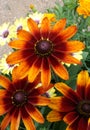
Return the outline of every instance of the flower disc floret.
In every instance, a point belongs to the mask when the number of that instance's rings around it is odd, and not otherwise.
[[[35,53],[38,55],[42,56],[46,56],[50,55],[53,50],[53,45],[51,41],[47,40],[42,40],[42,39],[36,43],[35,46]]]
[[[15,92],[11,98],[12,98],[12,104],[13,104],[18,107],[23,106],[27,101],[27,93],[26,95],[25,91],[19,90]]]

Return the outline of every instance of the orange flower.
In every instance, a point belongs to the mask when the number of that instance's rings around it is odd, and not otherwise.
[[[53,109],[47,116],[47,120],[51,122],[59,121],[63,119],[68,125],[66,129],[67,130],[90,130],[90,78],[88,72],[84,70],[79,73],[77,79],[77,87],[75,91],[70,88],[70,87],[63,83],[56,83],[55,87],[56,87],[57,90],[61,92],[64,96],[59,97],[55,97],[51,98],[51,104],[50,102],[49,107]]]
[[[3,120],[2,121],[0,128],[1,128],[0,130],[6,130],[6,128],[11,121],[10,129],[13,130],[18,130],[20,124],[21,118],[27,130],[36,130],[36,129],[33,123],[33,119],[39,123],[44,123],[44,118],[40,112],[36,107],[37,105],[40,106],[45,106],[49,103],[49,99],[43,96],[40,95],[44,93],[43,87],[37,87],[38,79],[34,82],[32,83],[27,82],[27,78],[26,78],[19,80],[18,79],[18,75],[16,75],[16,72],[14,68],[12,75],[12,81],[7,78],[4,76],[0,76],[0,86],[2,86],[2,88],[0,90],[0,115],[3,116],[1,115],[5,114],[5,116]]]
[[[74,26],[67,27],[65,30],[64,28],[66,24],[66,20],[65,18],[60,20],[52,27],[50,23],[50,20],[46,17],[42,20],[40,28],[37,24],[37,23],[30,18],[27,22],[30,32],[28,32],[24,30],[19,30],[17,34],[18,39],[10,42],[9,44],[12,48],[19,49],[7,57],[7,63],[11,65],[18,63],[20,63],[20,66],[18,67],[19,77],[23,78],[27,75],[30,82],[33,82],[37,76],[40,71],[41,73],[41,81],[43,85],[44,86],[48,86],[51,80],[51,67],[57,75],[66,80],[70,77],[69,76],[68,73],[66,69],[62,64],[62,62],[65,62],[71,64],[80,64],[81,62],[75,58],[73,57],[72,53],[77,52],[83,50],[85,46],[84,45],[82,42],[75,40],[69,40],[76,32],[77,31],[77,27],[73,25]]]
[[[79,0],[79,5],[77,9],[77,11],[79,15],[83,15],[84,17],[85,18],[89,16],[90,16],[90,0]]]

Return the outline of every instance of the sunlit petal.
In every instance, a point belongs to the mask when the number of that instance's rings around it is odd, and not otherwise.
[[[77,104],[80,100],[79,94],[78,96],[77,93],[74,92],[69,86],[64,83],[56,83],[55,86],[58,91],[59,91],[66,97],[72,101]]]
[[[45,39],[46,38],[48,38],[49,34],[50,26],[50,22],[48,18],[46,16],[42,21],[40,30],[41,36],[42,37]]]
[[[41,75],[41,79],[43,86],[45,86],[46,89],[50,83],[51,79],[51,72],[49,63],[47,59],[48,58],[44,58],[42,59],[42,63],[41,70],[42,68]]]
[[[87,82],[89,78],[89,75],[87,71],[82,71],[78,74],[77,81],[77,89],[76,90],[79,95],[83,98],[85,98],[85,89]],[[87,89],[86,88],[86,90],[87,90]]]
[[[40,123],[44,123],[44,119],[42,115],[37,108],[36,109],[33,105],[29,104],[26,106],[26,112],[27,110],[28,114],[30,114],[31,117],[35,120]]]
[[[49,114],[47,116],[47,120],[50,122],[54,122],[62,120],[64,116],[64,113],[60,113],[56,111],[52,110],[54,111],[49,112]]]

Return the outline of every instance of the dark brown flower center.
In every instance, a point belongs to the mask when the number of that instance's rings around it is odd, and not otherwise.
[[[27,101],[27,95],[24,91],[20,90],[18,91],[17,91],[13,94],[12,99],[12,103],[17,106],[20,107],[18,106],[23,106]]]
[[[86,100],[82,101],[78,104],[78,105],[77,109],[80,114],[84,116],[89,117],[90,115],[90,101]]]
[[[51,41],[47,40],[42,40],[38,41],[35,45],[35,50],[36,54],[40,55],[41,56],[45,56],[50,55],[53,49],[53,45]]]
[[[7,38],[9,34],[9,31],[7,30],[3,32],[2,36],[3,38]]]

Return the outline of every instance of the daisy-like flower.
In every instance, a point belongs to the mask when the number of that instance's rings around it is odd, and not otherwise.
[[[77,31],[77,27],[73,25],[68,27],[65,29],[64,30],[66,23],[66,19],[64,18],[58,21],[57,22],[54,26],[50,26],[51,24],[50,20],[46,17],[42,20],[40,28],[34,20],[31,19],[31,18],[27,20],[28,27],[30,31],[29,32],[24,30],[19,30],[17,34],[18,39],[11,42],[9,44],[12,48],[19,49],[7,57],[7,63],[11,65],[15,64],[20,63],[19,68],[18,66],[19,77],[22,78],[23,78],[28,75],[28,80],[31,82],[33,82],[39,73],[40,71],[41,73],[41,81],[43,85],[44,86],[48,86],[51,80],[51,69],[60,77],[66,80],[69,79],[69,75],[67,70],[66,69],[62,64],[62,62],[64,62],[72,64],[81,64],[81,62],[72,56],[72,52],[73,53],[83,50],[85,47],[84,43],[81,42],[77,40],[69,40]]]
[[[79,6],[77,7],[77,11],[79,15],[83,15],[84,17],[85,18],[89,16],[90,16],[90,0],[79,0]]]
[[[27,23],[27,17],[23,18],[25,17],[21,17],[21,18],[15,20],[13,24],[11,25],[9,29],[11,30],[10,37],[13,39],[17,38],[17,31],[22,29],[27,30],[28,30]]]
[[[0,60],[0,72],[4,74],[7,74],[12,73],[13,68],[16,66],[19,66],[17,65],[11,65],[7,64],[6,59],[8,55],[6,54],[4,54],[2,58]],[[10,53],[9,52],[9,54],[10,54]]]
[[[0,45],[4,45],[9,42],[10,42],[10,38],[9,35],[10,31],[9,27],[9,23],[5,23],[1,25],[0,28]]]
[[[33,19],[37,24],[40,24],[43,16],[43,13],[40,13],[36,11],[35,13],[29,14],[29,17]]]
[[[47,116],[47,120],[51,122],[60,121],[60,120],[64,120],[68,125],[66,129],[67,130],[90,130],[90,77],[87,71],[86,70],[79,72],[77,79],[77,87],[75,91],[67,85],[63,83],[56,83],[55,86],[58,91],[64,95],[65,96],[60,96],[51,98],[51,103],[50,101],[49,107],[53,109]]]
[[[45,89],[43,89],[43,87],[36,88],[37,85],[39,80],[38,79],[33,82],[34,83],[29,83],[27,80],[27,78],[25,78],[21,80],[17,79],[19,78],[18,75],[15,70],[17,69],[15,67],[14,70],[12,72],[12,81],[7,78],[4,76],[0,76],[0,86],[2,86],[2,88],[0,90],[0,116],[5,115],[3,120],[2,121],[0,126],[0,130],[6,130],[7,127],[10,123],[10,130],[18,130],[20,125],[21,120],[22,120],[26,128],[26,130],[34,130],[36,129],[34,125],[33,120],[37,121],[39,123],[44,123],[44,118],[43,116],[38,109],[37,106],[45,106],[49,103],[49,99],[46,97],[40,95],[44,93],[45,93]]]
[[[29,15],[29,17],[33,19],[38,25],[39,27],[41,24],[41,22],[43,18],[47,17],[51,22],[55,22],[56,20],[55,14],[51,13],[40,13],[36,11],[36,12]]]

